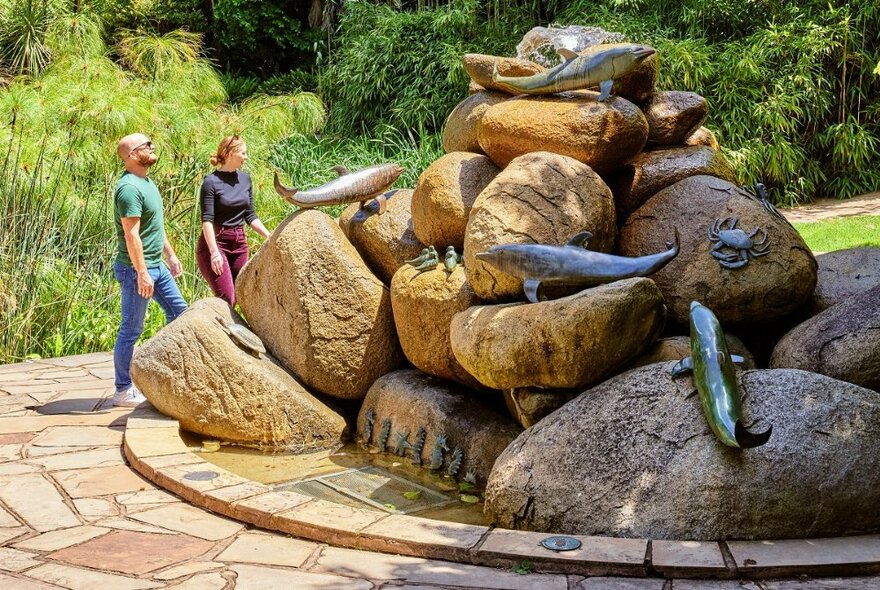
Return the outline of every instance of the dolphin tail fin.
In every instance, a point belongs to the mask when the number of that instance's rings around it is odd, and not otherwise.
[[[533,279],[526,279],[523,285],[524,291],[527,298],[530,303],[535,303],[539,302],[539,297],[538,292],[540,285],[540,281]]]
[[[677,255],[680,245],[680,234],[676,226],[674,229],[674,242],[666,242],[667,249],[671,250],[675,250]]]
[[[735,439],[741,448],[753,448],[761,446],[768,442],[773,430],[772,426],[762,433],[752,433],[747,430],[740,420],[737,420],[735,424]]]
[[[284,186],[280,181],[279,175],[277,169],[274,173],[274,186],[277,193],[284,198],[290,202],[297,204],[291,200],[294,195],[298,192],[298,188],[292,188]]]

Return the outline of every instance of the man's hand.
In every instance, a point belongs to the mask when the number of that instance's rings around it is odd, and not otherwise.
[[[180,261],[176,256],[177,255],[173,255],[168,258],[168,266],[172,277],[176,279],[182,275],[183,270],[182,265]]]
[[[150,275],[148,270],[146,269],[137,273],[138,279],[138,293],[143,297],[147,299],[152,297],[154,290],[154,282]]]

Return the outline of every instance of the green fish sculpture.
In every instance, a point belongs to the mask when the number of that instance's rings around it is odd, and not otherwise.
[[[744,363],[743,357],[729,354],[725,337],[719,322],[711,310],[694,300],[690,307],[691,356],[682,359],[672,368],[672,376],[676,377],[687,372],[693,372],[693,377],[705,416],[712,430],[720,441],[727,446],[738,448],[753,448],[765,444],[771,436],[772,426],[766,432],[754,434],[748,431],[741,421],[741,402],[736,379],[734,363]]]
[[[564,62],[551,69],[531,76],[515,77],[499,76],[497,69],[497,61],[493,69],[492,80],[496,86],[512,94],[550,94],[599,86],[600,92],[599,101],[605,101],[610,95],[614,80],[624,76],[648,57],[654,54],[656,50],[648,46],[633,44],[596,45],[583,55],[565,48],[557,49]]]

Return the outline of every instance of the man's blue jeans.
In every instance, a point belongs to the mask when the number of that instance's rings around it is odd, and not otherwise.
[[[114,349],[115,381],[116,391],[122,391],[131,387],[130,366],[135,344],[143,332],[145,318],[149,300],[138,293],[137,271],[133,268],[115,261],[114,268],[116,279],[120,283],[122,300],[121,311],[121,323]],[[147,269],[154,282],[154,290],[153,297],[164,311],[167,322],[171,322],[187,309],[187,303],[183,298],[174,279],[165,265]]]

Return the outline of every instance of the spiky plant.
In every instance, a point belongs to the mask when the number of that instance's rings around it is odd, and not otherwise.
[[[124,62],[130,69],[142,76],[154,79],[164,78],[173,73],[179,72],[182,67],[194,65],[200,56],[201,35],[183,30],[175,30],[163,35],[147,32],[127,31],[117,45],[117,49]]]
[[[0,12],[0,59],[4,60],[15,72],[37,74],[48,65],[51,55],[51,50],[45,38],[56,9],[54,3],[47,0],[10,0]]]

